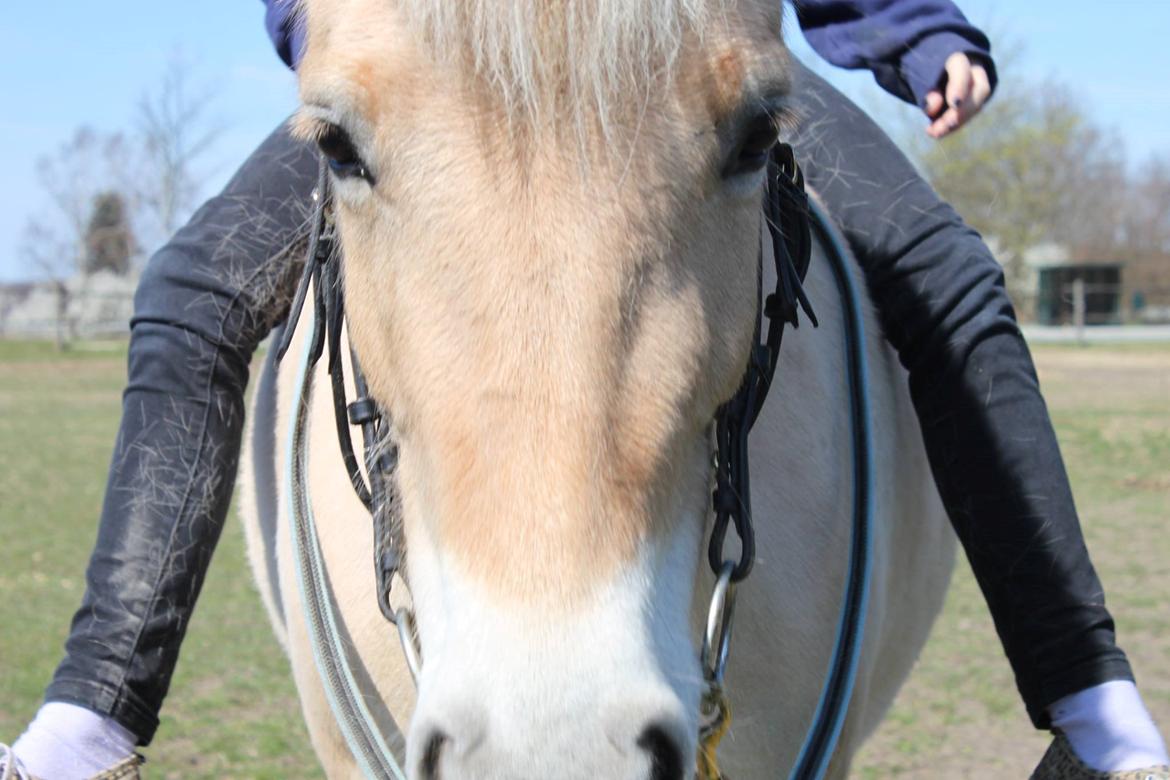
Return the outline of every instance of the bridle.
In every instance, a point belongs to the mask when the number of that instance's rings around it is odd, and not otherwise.
[[[311,230],[305,264],[277,350],[277,361],[283,360],[289,348],[309,291],[313,289],[314,325],[307,353],[308,366],[315,366],[328,346],[328,372],[330,376],[335,424],[342,459],[355,493],[371,515],[374,538],[374,568],[377,579],[377,600],[381,614],[392,623],[413,630],[413,619],[408,609],[394,607],[390,599],[394,576],[400,572],[404,559],[404,538],[390,479],[397,465],[397,448],[390,434],[387,419],[368,392],[367,384],[355,351],[349,350],[356,397],[347,404],[343,360],[341,353],[341,333],[345,315],[340,273],[340,254],[337,249],[331,210],[328,164],[323,156],[319,160],[317,185],[312,194],[314,204]],[[350,426],[359,426],[362,433],[364,458],[368,483],[359,465],[350,434]],[[412,674],[417,674],[417,667],[412,667]]]
[[[277,360],[284,359],[312,289],[311,332],[301,368],[301,388],[290,439],[290,476],[294,548],[314,651],[333,710],[358,762],[373,776],[402,776],[366,710],[347,665],[345,644],[339,637],[307,493],[304,444],[305,416],[314,367],[328,347],[334,414],[341,455],[355,493],[371,514],[378,609],[396,626],[410,671],[417,681],[422,659],[411,609],[392,606],[391,593],[396,576],[404,580],[405,543],[391,478],[398,459],[387,416],[370,396],[356,353],[349,351],[356,397],[347,401],[341,344],[344,307],[326,161],[321,160],[306,262],[277,351]],[[713,507],[715,517],[708,547],[708,562],[716,577],[700,657],[704,677],[698,767],[701,778],[721,778],[714,753],[730,722],[730,708],[723,687],[729,651],[737,585],[750,574],[755,554],[748,461],[748,434],[760,414],[775,374],[785,327],[798,327],[801,308],[815,327],[817,321],[802,285],[812,255],[810,216],[819,214],[805,193],[803,175],[788,144],[778,144],[769,157],[764,209],[777,281],[775,289],[763,297],[764,244],[761,237],[758,266],[755,334],[745,374],[738,391],[716,412]],[[834,659],[818,713],[792,777],[810,778],[822,775],[847,708],[864,614],[864,586],[860,607],[847,601]],[[366,476],[361,472],[349,428],[361,427]],[[726,548],[729,528],[738,538],[738,553],[732,556]],[[861,576],[868,583],[868,552],[864,552]],[[843,696],[832,682],[847,679]],[[857,518],[853,559],[857,559]]]

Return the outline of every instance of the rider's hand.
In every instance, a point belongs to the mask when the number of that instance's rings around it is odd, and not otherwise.
[[[949,56],[945,64],[946,75],[944,89],[935,89],[927,94],[924,109],[931,122],[927,129],[927,134],[936,139],[941,138],[961,127],[982,108],[990,96],[991,88],[988,74],[983,64],[971,60],[966,53],[957,52]]]

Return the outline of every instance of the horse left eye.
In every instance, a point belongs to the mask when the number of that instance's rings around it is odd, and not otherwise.
[[[748,123],[742,138],[724,171],[725,178],[755,173],[764,168],[767,163],[769,153],[778,141],[778,130],[771,114],[764,114],[755,118]]]
[[[354,145],[347,132],[342,128],[336,125],[330,125],[320,136],[317,141],[319,147],[333,173],[340,178],[359,178],[372,182],[372,178],[366,166],[358,154]]]

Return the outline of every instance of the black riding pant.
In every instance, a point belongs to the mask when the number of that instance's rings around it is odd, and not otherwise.
[[[1102,681],[1132,677],[1085,548],[1062,461],[1029,355],[1004,288],[1001,270],[979,237],[933,191],[866,115],[816,76],[805,71],[796,96],[804,121],[794,144],[809,179],[837,220],[862,266],[885,331],[907,369],[931,464],[945,505],[979,580],[1033,722],[1046,725],[1045,707],[1055,699]],[[314,150],[291,139],[282,127],[266,140],[229,183],[151,260],[136,295],[122,423],[113,456],[96,546],[87,571],[87,591],[46,699],[76,703],[113,716],[147,743],[153,736],[184,633],[227,512],[241,444],[244,393],[251,354],[269,329],[286,314],[316,170]]]

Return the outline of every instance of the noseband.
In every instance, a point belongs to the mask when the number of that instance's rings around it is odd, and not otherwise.
[[[337,631],[308,500],[304,470],[304,411],[311,386],[312,369],[328,347],[335,422],[342,458],[355,492],[372,516],[374,562],[379,610],[397,628],[411,673],[416,679],[422,662],[411,610],[392,606],[391,593],[396,574],[403,579],[405,541],[392,480],[398,457],[387,417],[370,396],[356,353],[349,351],[356,397],[347,401],[341,346],[344,306],[335,229],[332,219],[327,165],[322,158],[314,201],[313,225],[305,265],[277,351],[277,360],[284,359],[312,288],[312,327],[302,366],[302,385],[291,442],[294,540],[314,649],[332,705],[352,750],[371,775],[397,776],[401,773],[372,724],[352,680]],[[705,680],[698,773],[704,778],[720,778],[714,751],[730,722],[730,709],[723,689],[737,585],[750,574],[755,554],[748,461],[748,434],[761,411],[774,377],[785,326],[798,327],[801,308],[815,327],[817,321],[802,285],[811,257],[810,207],[802,174],[789,145],[779,143],[769,158],[763,211],[772,242],[776,289],[763,296],[764,240],[759,249],[755,333],[745,375],[735,395],[715,415],[715,486],[712,499],[714,518],[707,557],[716,581],[700,658]],[[793,777],[808,778],[822,775],[849,697],[828,694],[841,664],[850,682],[857,647],[849,646],[844,660],[835,658],[818,713]],[[349,427],[361,427],[366,477],[361,471]],[[728,529],[735,529],[737,553],[727,551]],[[842,634],[852,634],[858,646],[861,632],[843,630],[835,656],[841,656]],[[846,603],[846,613],[864,613]],[[835,700],[825,713],[825,697]]]

